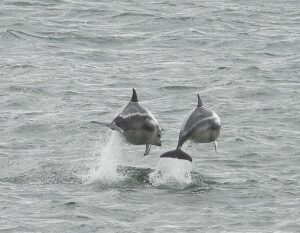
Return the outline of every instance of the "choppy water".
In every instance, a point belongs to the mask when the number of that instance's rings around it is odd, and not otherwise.
[[[300,2],[296,0],[241,1],[237,0],[205,1],[164,1],[32,0],[0,0],[0,227],[0,232],[299,232],[300,206],[300,134],[299,105],[300,41]],[[164,180],[156,170],[160,154],[175,147],[180,127],[186,114],[196,106],[196,93],[202,94],[204,104],[219,113],[223,125],[219,143],[219,154],[214,153],[213,144],[189,145],[185,148],[193,158],[192,173],[179,185],[168,179]],[[110,121],[118,109],[130,99],[132,86],[136,88],[142,104],[152,111],[163,128],[163,148],[153,147],[149,156],[143,157],[144,147],[127,145],[106,129],[90,124],[91,120]]]

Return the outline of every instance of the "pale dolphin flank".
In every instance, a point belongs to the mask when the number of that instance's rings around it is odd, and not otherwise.
[[[126,141],[134,145],[146,145],[146,149],[144,155],[148,154],[151,148],[151,145],[161,146],[161,129],[158,124],[158,122],[151,113],[150,111],[149,111],[138,103],[138,98],[135,89],[133,89],[132,97],[130,101],[124,108],[118,116],[110,123],[105,123],[93,121],[93,123],[109,127],[113,130],[117,130],[125,137]]]
[[[217,150],[217,138],[219,137],[221,126],[221,122],[219,116],[213,111],[203,106],[203,103],[198,93],[198,104],[195,110],[188,114],[184,121],[184,122],[180,131],[178,143],[176,150],[164,153],[161,157],[169,157],[188,160],[192,162],[192,158],[186,153],[181,150],[182,145],[188,140],[198,143],[205,143],[214,142],[216,152]]]

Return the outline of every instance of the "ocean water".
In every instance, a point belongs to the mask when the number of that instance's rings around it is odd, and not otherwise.
[[[166,1],[55,0],[0,0],[0,232],[247,232],[300,232],[300,117],[300,2],[296,0],[244,1],[240,0]],[[141,104],[150,110],[163,128],[162,147],[153,147],[147,157],[143,156],[144,146],[127,145],[117,133],[90,123],[94,120],[110,122],[119,108],[129,101],[133,87],[136,88]],[[204,104],[218,113],[222,122],[218,153],[215,153],[213,144],[187,144],[184,148],[193,158],[192,166],[179,161],[158,159],[161,154],[176,147],[180,127],[186,115],[196,106],[198,93],[202,96]]]

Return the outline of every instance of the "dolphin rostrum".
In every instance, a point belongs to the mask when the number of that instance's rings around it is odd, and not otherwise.
[[[126,141],[134,145],[146,145],[146,149],[144,155],[147,155],[150,151],[152,145],[161,146],[161,129],[158,124],[158,122],[152,114],[144,107],[138,103],[138,98],[135,89],[133,89],[133,93],[130,102],[126,105],[118,116],[110,123],[105,123],[94,121],[92,122],[101,125],[106,126],[121,133],[125,137]]]

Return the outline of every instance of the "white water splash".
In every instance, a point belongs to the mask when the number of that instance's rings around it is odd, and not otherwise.
[[[180,188],[183,188],[192,183],[191,174],[192,164],[190,161],[178,159],[170,158],[160,158],[159,163],[155,171],[153,172],[149,175],[151,184],[156,187]]]
[[[122,149],[121,145],[123,144],[123,139],[121,135],[117,132],[113,131],[111,135],[110,139],[108,143],[104,148],[101,154],[100,158],[96,159],[94,164],[91,169],[87,179],[87,183],[92,183],[97,181],[108,184],[116,183],[124,179],[124,178],[125,177],[118,173],[117,169],[121,162],[122,155],[121,153]]]

